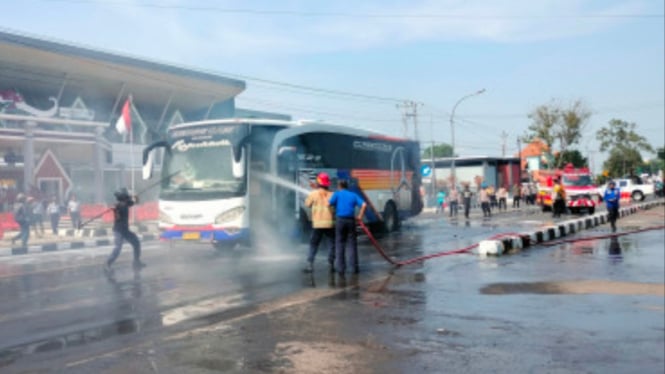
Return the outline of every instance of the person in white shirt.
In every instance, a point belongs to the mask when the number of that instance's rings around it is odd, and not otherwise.
[[[54,235],[58,235],[58,228],[60,216],[60,207],[55,197],[53,197],[51,201],[47,207],[47,214],[49,215],[52,231]]]
[[[67,205],[73,227],[76,229],[78,229],[81,222],[80,207],[80,202],[78,201],[77,200],[75,195],[72,195]]]
[[[481,204],[481,208],[483,212],[483,216],[486,217],[491,217],[490,198],[490,196],[487,190],[488,189],[486,186],[482,186],[485,188],[481,188],[479,194],[479,203]]]
[[[507,210],[507,201],[508,193],[506,188],[502,186],[497,192],[498,202],[498,208],[500,212],[503,208],[503,211]]]
[[[455,186],[452,186],[451,190],[449,195],[450,217],[457,217],[458,211],[459,198],[459,194]]]

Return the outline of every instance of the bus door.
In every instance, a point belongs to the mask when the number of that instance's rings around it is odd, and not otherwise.
[[[391,159],[391,186],[395,201],[397,202],[397,207],[398,211],[411,210],[412,189],[407,177],[406,151],[404,147],[397,147],[393,152]]]

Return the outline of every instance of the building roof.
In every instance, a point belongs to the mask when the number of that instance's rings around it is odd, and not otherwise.
[[[0,31],[0,80],[4,83],[0,90],[20,87],[24,90],[36,92],[52,92],[56,97],[65,83],[68,89],[75,87],[83,97],[104,99],[113,101],[121,91],[126,95],[132,94],[136,102],[152,106],[164,106],[169,100],[181,110],[193,110],[208,106],[213,102],[224,101],[236,96],[245,89],[246,82],[200,71],[128,56],[35,37]]]
[[[504,157],[482,156],[461,156],[459,157],[449,157],[435,158],[434,160],[437,167],[446,167],[451,165],[454,159],[457,166],[480,164],[485,161],[489,162],[512,163],[518,163],[520,159],[517,157],[508,156]],[[431,162],[431,158],[422,158],[421,163],[426,164]]]

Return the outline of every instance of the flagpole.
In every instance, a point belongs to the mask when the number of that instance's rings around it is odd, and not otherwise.
[[[131,168],[130,166],[131,178],[131,188],[132,194],[135,194],[136,189],[135,188],[135,167],[134,158],[133,127],[135,126],[130,126],[129,130],[130,150],[130,160]],[[133,98],[131,94],[129,96],[129,107],[130,115],[131,117],[131,112],[133,105]],[[136,219],[135,213],[137,209],[132,209],[132,222],[135,223]]]

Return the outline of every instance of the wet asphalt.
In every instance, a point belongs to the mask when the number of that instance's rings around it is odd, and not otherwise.
[[[0,258],[0,372],[144,372],[148,373],[213,372],[543,372],[663,372],[665,368],[665,258],[663,254],[664,230],[657,230],[623,237],[531,248],[510,256],[483,259],[471,254],[452,255],[395,270],[376,254],[365,237],[360,239],[361,274],[341,276],[328,273],[325,249],[322,245],[313,275],[302,274],[307,248],[270,237],[250,250],[241,248],[231,253],[219,253],[206,244],[145,243],[143,259],[149,267],[137,272],[131,269],[131,250],[126,247],[110,277],[100,269],[110,247]],[[399,260],[463,247],[498,233],[520,231],[550,223],[551,216],[534,211],[509,211],[485,220],[475,214],[470,221],[426,213],[404,224],[401,232],[377,238],[391,256]],[[620,231],[663,224],[663,207],[621,219]],[[608,234],[610,229],[605,225],[577,236]]]

